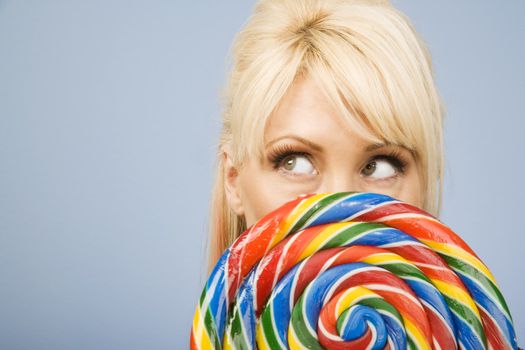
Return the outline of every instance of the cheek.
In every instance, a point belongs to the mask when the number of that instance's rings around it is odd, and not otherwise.
[[[290,190],[270,174],[266,174],[261,171],[247,171],[240,177],[241,193],[241,200],[243,205],[247,227],[252,226],[255,222],[263,217],[267,214],[289,201],[295,199],[298,194],[288,191]]]
[[[419,177],[417,173],[413,173],[407,180],[404,184],[404,190],[400,199],[408,203],[420,208],[423,206],[423,197],[422,188]]]

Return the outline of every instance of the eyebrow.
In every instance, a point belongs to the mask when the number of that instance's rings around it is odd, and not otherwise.
[[[394,146],[394,144],[389,142],[385,142],[387,143],[378,143],[367,146],[365,150],[367,152],[372,152],[378,149],[389,146]]]
[[[314,150],[318,152],[322,152],[323,148],[319,145],[304,138],[296,135],[286,135],[279,137],[267,143],[265,147],[267,148],[273,144],[283,139],[290,138],[290,139],[294,139],[308,146]]]
[[[270,147],[273,144],[283,139],[294,139],[302,143],[316,151],[320,153],[323,151],[323,147],[307,139],[297,135],[289,134],[291,135],[285,135],[277,138],[267,143],[265,147],[266,148]],[[389,142],[384,143],[378,143],[372,144],[366,147],[365,152],[369,153],[381,148],[389,146],[394,146],[394,144]]]

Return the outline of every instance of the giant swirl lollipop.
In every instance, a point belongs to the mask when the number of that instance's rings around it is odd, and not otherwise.
[[[469,349],[518,349],[511,315],[491,273],[467,244],[449,228],[423,210],[385,195],[371,193],[345,192],[302,196],[284,205],[261,219],[241,235],[224,253],[213,270],[202,293],[195,313],[190,341],[191,349]]]

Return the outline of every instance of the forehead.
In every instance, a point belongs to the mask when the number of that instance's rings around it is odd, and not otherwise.
[[[298,78],[283,97],[269,117],[266,124],[264,132],[264,140],[265,144],[274,140],[290,134],[294,134],[306,139],[315,139],[319,141],[330,142],[341,141],[345,140],[349,141],[353,141],[353,144],[363,144],[377,143],[380,139],[368,139],[354,129],[347,119],[334,107],[332,103],[315,82],[312,78]]]

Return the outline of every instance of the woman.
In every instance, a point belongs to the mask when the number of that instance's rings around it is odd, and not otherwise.
[[[233,49],[233,66],[226,91],[222,130],[218,148],[217,170],[211,205],[211,241],[209,262],[212,267],[224,249],[244,230],[270,211],[302,194],[347,191],[362,191],[382,193],[418,206],[437,217],[440,209],[443,167],[442,106],[434,81],[430,56],[425,45],[405,16],[391,6],[388,1],[328,0],[262,0],[256,5],[253,15],[236,38]]]

